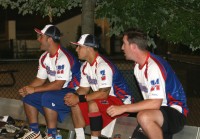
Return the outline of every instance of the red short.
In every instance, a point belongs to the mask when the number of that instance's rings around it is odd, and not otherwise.
[[[106,111],[108,107],[110,107],[112,105],[124,105],[122,101],[119,99],[113,96],[110,96],[106,99],[102,99],[94,100],[98,106],[99,110],[99,111],[102,115],[103,123],[103,127],[105,127],[107,125],[113,120],[118,117],[123,116],[127,116],[127,114],[117,115],[119,116],[111,117],[109,116]],[[86,126],[87,125],[90,125],[90,123],[88,115],[89,111],[88,110],[88,103],[86,102],[82,102],[84,103],[79,103],[79,106],[80,108],[85,121]]]

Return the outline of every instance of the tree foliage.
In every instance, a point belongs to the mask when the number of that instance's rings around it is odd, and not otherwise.
[[[117,35],[121,33],[125,29],[129,27],[136,27],[140,28],[149,33],[149,36],[156,36],[166,40],[173,43],[181,43],[188,46],[194,50],[199,49],[200,47],[200,11],[200,0],[153,0],[155,1],[146,0],[97,0],[96,5],[96,11],[95,13],[97,18],[107,18],[110,24],[111,32],[110,30],[110,35],[114,34]],[[20,14],[35,14],[39,13],[45,16],[53,17],[56,16],[60,16],[66,12],[74,7],[82,7],[82,0],[0,0],[0,5],[6,8],[18,8]]]
[[[114,34],[118,34],[128,27],[137,27],[142,29],[148,32],[150,36],[157,36],[170,42],[177,43],[181,43],[188,46],[194,50],[199,49],[200,47],[200,29],[199,31],[200,25],[200,0],[156,0],[152,1],[146,0],[114,0],[110,1],[104,0],[101,2],[101,6],[96,9],[96,13],[98,13],[98,17],[106,17],[109,21],[112,27],[113,27],[111,33]]]
[[[65,13],[67,10],[71,10],[74,7],[81,7],[81,0],[0,0],[0,5],[4,8],[18,9],[19,13],[20,14],[24,15],[29,14],[40,14],[44,17],[49,15],[50,21],[52,21],[52,17],[58,17]]]

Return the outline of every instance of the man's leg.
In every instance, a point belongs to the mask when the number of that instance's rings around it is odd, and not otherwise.
[[[29,125],[29,129],[30,127],[31,131],[25,134],[22,138],[31,139],[42,139],[42,137],[39,131],[38,116],[39,111],[42,112],[43,112],[42,110],[41,103],[41,99],[42,93],[38,94],[40,93],[32,93],[34,94],[30,94],[23,98],[24,108],[26,115],[28,119]]]
[[[75,90],[65,88],[65,89],[53,91],[48,91],[44,93],[41,99],[42,100],[42,104],[45,117],[47,123],[48,131],[48,136],[52,136],[54,139],[56,135],[57,125],[57,120],[59,120],[61,122],[65,119],[66,115],[71,111],[69,106],[68,108],[68,106],[64,104],[64,97],[67,92],[72,92]]]
[[[44,93],[33,93],[28,95],[23,98],[24,109],[27,117],[28,118],[29,126],[31,130],[32,131],[37,134],[39,133],[38,115],[39,111],[43,113],[41,103],[41,98],[43,94]]]
[[[160,109],[160,110],[162,113],[164,118],[164,122],[162,127],[164,139],[171,139],[173,138],[173,134],[177,133],[178,132],[183,129],[184,126],[186,121],[186,117],[181,113],[175,109],[170,107],[164,106],[163,105]]]
[[[84,132],[83,127],[85,127],[85,123],[84,119],[82,115],[82,113],[79,107],[79,105],[77,105],[72,107],[71,106],[72,117],[75,129],[76,135],[76,139],[85,139],[85,135]]]
[[[95,114],[98,113],[98,108],[95,102],[88,102],[88,106],[87,103],[84,103],[71,107],[72,115],[73,120],[76,134],[76,139],[85,139],[85,137],[83,127],[85,127],[87,122],[88,124],[90,120],[91,134],[92,135],[91,139],[98,139],[98,136],[100,136],[100,132],[102,128],[97,130],[96,131],[96,127],[98,128],[100,126],[97,126],[100,123],[102,127],[102,117],[101,120],[99,123],[99,117],[101,117],[101,116]],[[79,107],[80,105],[83,110],[85,117],[87,117],[87,119],[89,114],[89,119],[88,119],[86,123],[85,120],[82,114],[83,114]],[[89,106],[89,110],[88,108]],[[97,118],[97,122],[96,120]]]
[[[97,105],[96,102],[92,101],[88,102],[89,109],[89,113],[88,113],[90,121],[90,125],[91,131],[92,139],[94,138],[95,139],[99,139],[97,138],[101,135],[101,131],[103,126],[103,122],[101,113],[100,113]]]
[[[51,109],[44,107],[43,110],[44,108],[45,117],[48,129],[47,128],[48,132],[47,130],[48,136],[53,136],[51,137],[55,138],[57,129],[56,127],[57,125],[57,120],[58,116],[57,112]]]
[[[28,104],[24,103],[24,108],[26,115],[28,119],[30,129],[36,133],[40,132],[39,131],[39,127],[37,119],[38,115],[38,110],[34,107]]]
[[[138,123],[140,124],[145,134],[146,134],[149,139],[163,139],[162,126],[164,121],[163,116],[160,110],[145,110],[140,112],[139,112],[137,116]]]

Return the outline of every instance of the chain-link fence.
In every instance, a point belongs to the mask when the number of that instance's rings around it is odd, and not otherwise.
[[[21,99],[20,94],[19,96],[18,91],[22,86],[26,85],[32,81],[35,77],[37,72],[38,64],[38,60],[11,60],[13,61],[6,60],[2,60],[4,61],[0,61],[0,97],[10,98],[17,99]],[[188,106],[190,110],[190,112],[188,116],[187,123],[189,125],[200,126],[200,118],[199,120],[200,113],[199,108],[200,110],[200,90],[199,83],[198,79],[200,78],[200,65],[197,65],[185,63],[174,61],[170,61],[170,63],[178,76],[186,91],[187,99]],[[118,67],[122,72],[130,88],[133,93],[136,100],[137,101],[141,99],[141,95],[138,92],[137,86],[135,83],[132,68],[133,70],[133,64],[134,63],[123,60],[121,61],[117,60],[113,60],[113,61]]]
[[[3,60],[5,61],[0,61],[0,96],[3,97],[8,98],[19,99],[21,98],[19,94],[18,95],[18,90],[22,87],[26,85],[32,81],[36,75],[38,64],[39,63],[35,60],[21,60],[13,61],[15,60],[9,61]],[[13,74],[13,78],[12,76]]]

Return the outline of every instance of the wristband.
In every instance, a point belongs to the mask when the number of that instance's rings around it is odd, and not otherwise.
[[[86,102],[87,100],[86,99],[86,95],[79,95],[79,102]]]

